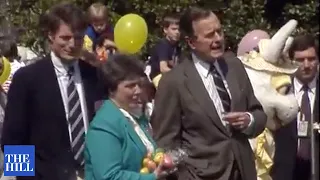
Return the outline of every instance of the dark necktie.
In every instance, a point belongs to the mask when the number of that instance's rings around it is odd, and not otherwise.
[[[71,127],[71,138],[72,140],[71,145],[74,156],[74,158],[79,165],[83,165],[84,163],[84,154],[83,156],[84,148],[84,140],[85,132],[84,125],[83,116],[81,108],[80,101],[78,93],[76,89],[74,78],[74,68],[70,67],[68,72],[69,78],[69,80],[67,88],[68,99],[69,115],[68,117],[69,123]]]
[[[298,156],[303,159],[308,160],[310,159],[311,153],[311,143],[309,135],[310,134],[311,122],[311,112],[310,101],[308,96],[308,92],[309,88],[306,84],[302,89],[304,91],[301,102],[301,112],[304,120],[308,122],[308,136],[306,137],[299,138],[300,142],[298,150]],[[300,120],[301,122],[301,119]]]
[[[225,112],[230,112],[230,108],[231,100],[228,93],[223,81],[223,80],[221,76],[214,65],[212,64],[210,68],[210,72],[212,73],[214,82],[219,95],[223,105]]]

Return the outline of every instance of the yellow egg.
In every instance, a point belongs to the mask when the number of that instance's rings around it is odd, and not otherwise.
[[[148,168],[146,167],[145,167],[141,169],[140,172],[140,173],[144,174],[148,174],[149,172]]]
[[[161,163],[164,157],[164,153],[162,152],[160,152],[156,154],[153,160],[154,160],[154,161],[158,166],[160,163],[160,161]]]

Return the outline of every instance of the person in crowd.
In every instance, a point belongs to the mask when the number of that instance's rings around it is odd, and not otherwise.
[[[143,89],[143,84],[146,78],[144,72],[144,68],[142,63],[134,57],[128,55],[116,54],[113,58],[107,61],[102,67],[104,81],[108,86],[109,100],[104,101],[90,125],[86,138],[85,153],[85,170],[86,180],[116,180],[120,179],[141,180],[154,180],[162,178],[166,176],[167,172],[162,170],[161,165],[152,173],[146,174],[141,174],[140,171],[143,160],[149,153],[153,153],[157,147],[149,133],[151,130],[147,119],[142,112],[142,108],[146,95]]]
[[[18,54],[18,49],[15,40],[9,40],[7,41],[6,42],[6,48],[4,48],[3,53],[2,51],[4,57],[5,57],[9,60],[11,68],[10,75],[6,82],[3,84],[2,85],[4,91],[7,92],[8,92],[14,75],[20,68],[25,67],[25,63],[21,61],[20,62],[20,58]]]
[[[6,94],[1,85],[0,88],[0,133],[2,132],[2,128],[4,117],[5,110],[5,106],[7,99]],[[3,151],[4,150],[0,149],[0,179],[1,179],[3,172],[4,162]],[[4,58],[3,59],[1,53],[0,55],[0,75],[2,75],[4,66],[3,64]],[[1,134],[0,136],[1,138]]]
[[[142,82],[142,84],[141,86],[144,93],[142,94],[143,96],[142,100],[144,104],[143,105],[143,111],[148,119],[149,121],[152,114],[154,102],[154,98],[156,93],[156,89],[153,83],[151,82],[150,81],[148,77],[145,77]]]
[[[108,48],[115,48],[115,45],[113,41],[114,38],[113,33],[113,29],[109,22],[109,17],[107,7],[101,3],[93,3],[88,9],[88,15],[90,23],[86,30],[84,40],[84,47],[87,51],[91,52],[95,51],[94,47],[96,46],[97,41],[99,37],[104,36],[104,45]]]
[[[157,76],[163,73],[165,73],[171,70],[178,62],[178,61],[180,54],[179,40],[180,38],[179,21],[179,17],[176,15],[168,15],[164,17],[162,25],[164,34],[165,37],[160,40],[155,46],[151,55],[150,61],[149,62],[151,67],[150,78],[151,80],[155,78]]]
[[[2,126],[4,118],[5,108],[7,100],[7,94],[0,85],[0,134],[2,131]],[[3,63],[4,59],[0,57],[0,75],[2,75],[4,66],[3,67]],[[3,165],[3,163],[0,164]],[[1,133],[0,136],[1,138]]]
[[[84,170],[84,136],[94,115],[94,103],[101,98],[103,91],[99,89],[96,69],[85,62],[79,60],[83,45],[83,38],[87,25],[85,13],[80,9],[74,5],[67,3],[61,3],[52,7],[41,17],[40,22],[41,29],[48,39],[51,51],[46,57],[30,65],[20,69],[14,75],[8,96],[8,100],[6,108],[2,134],[2,149],[4,145],[35,145],[35,177],[17,177],[18,180],[28,179],[41,180],[39,179],[54,180],[74,180],[83,178]]]
[[[30,48],[23,46],[19,45],[21,46],[18,45],[17,47],[18,51],[18,56],[20,57],[20,61],[25,63],[26,65],[30,64],[29,61],[38,57],[38,55]]]
[[[183,180],[187,179],[200,180],[214,179],[219,180],[256,180],[257,176],[253,154],[248,139],[259,135],[264,130],[267,118],[261,105],[255,97],[249,80],[241,61],[234,57],[229,59],[223,58],[224,52],[224,35],[220,21],[213,11],[191,6],[182,16],[180,20],[180,28],[186,40],[190,50],[188,58],[183,60],[176,68],[163,75],[156,93],[154,110],[151,119],[151,123],[155,140],[159,146],[166,148],[175,148],[180,147],[186,149],[189,154],[184,167],[178,169],[177,175],[169,178]]]
[[[295,38],[289,50],[289,58],[298,63],[299,67],[295,74],[292,81],[293,86],[292,89],[299,104],[300,110],[295,121],[275,132],[275,137],[276,149],[275,153],[274,166],[272,170],[272,176],[273,180],[293,179],[294,180],[311,180],[311,140],[310,138],[312,126],[314,126],[309,122],[313,116],[314,122],[319,122],[319,52],[318,45],[314,37],[310,34],[300,35]],[[316,166],[319,166],[319,134],[315,131],[315,154]],[[319,179],[319,167],[316,167],[316,175],[315,179]]]
[[[109,42],[107,35],[101,35],[97,40],[97,41],[94,47],[95,51],[95,53],[100,61],[104,61],[108,60],[108,58],[112,56],[116,51],[116,49],[108,46],[108,40]]]
[[[7,94],[3,89],[1,85],[0,88],[0,139],[1,137],[2,129],[3,125],[5,110],[5,108],[7,100]],[[0,152],[0,180],[14,180],[15,178],[16,177],[8,176],[3,176],[4,160],[3,150],[1,147]],[[4,61],[6,61],[1,54],[0,55],[0,63],[0,76],[2,75],[4,66]],[[2,51],[1,49],[0,52]]]

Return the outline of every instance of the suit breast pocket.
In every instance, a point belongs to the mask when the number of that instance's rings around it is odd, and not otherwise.
[[[181,103],[182,109],[184,113],[199,113],[199,112],[203,113],[203,111],[200,106],[200,105],[196,99],[188,92],[184,93],[181,99]]]
[[[234,106],[233,112],[234,111],[247,111],[247,93],[245,89],[241,87],[240,86],[238,93],[232,96],[232,103]]]

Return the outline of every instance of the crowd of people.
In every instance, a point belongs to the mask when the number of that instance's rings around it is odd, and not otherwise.
[[[310,121],[319,122],[319,59],[318,44],[311,34],[298,35],[292,39],[288,38],[296,25],[296,21],[291,21],[271,38],[265,33],[259,37],[252,37],[257,43],[237,56],[226,52],[224,33],[220,19],[210,10],[193,6],[180,15],[168,15],[164,17],[162,25],[164,36],[154,47],[148,63],[144,63],[135,56],[118,52],[113,35],[113,27],[108,21],[108,8],[100,3],[93,3],[86,12],[72,4],[62,3],[52,7],[41,16],[39,26],[48,42],[50,53],[31,63],[27,63],[19,57],[17,42],[0,43],[0,75],[6,62],[10,64],[11,70],[7,79],[0,87],[1,149],[6,145],[35,145],[35,177],[14,177],[2,176],[1,180],[15,179],[20,180],[32,179],[37,180],[162,180],[314,180],[319,177],[318,170],[312,175],[311,161],[314,157],[319,170],[319,135],[313,128]],[[291,92],[294,102],[277,109],[270,105],[278,100],[270,98],[266,101],[257,93],[265,90],[254,82],[255,75],[250,68],[255,71],[268,72],[272,79],[285,76],[290,79],[283,85],[276,85],[271,91],[284,97]],[[275,152],[268,154],[268,163],[258,160],[262,157],[252,140],[269,133],[273,137],[268,147],[275,147]],[[186,150],[187,154],[182,163],[165,167],[166,150],[178,148]],[[160,149],[164,149],[164,157],[156,164],[145,159],[153,157]],[[311,154],[311,135],[315,136],[315,153]],[[179,45],[183,39],[188,47],[184,53]],[[269,80],[255,79],[265,84],[269,84]],[[261,62],[257,63],[248,60],[261,58]],[[288,105],[290,111],[282,113]],[[146,164],[148,169],[142,170]]]

